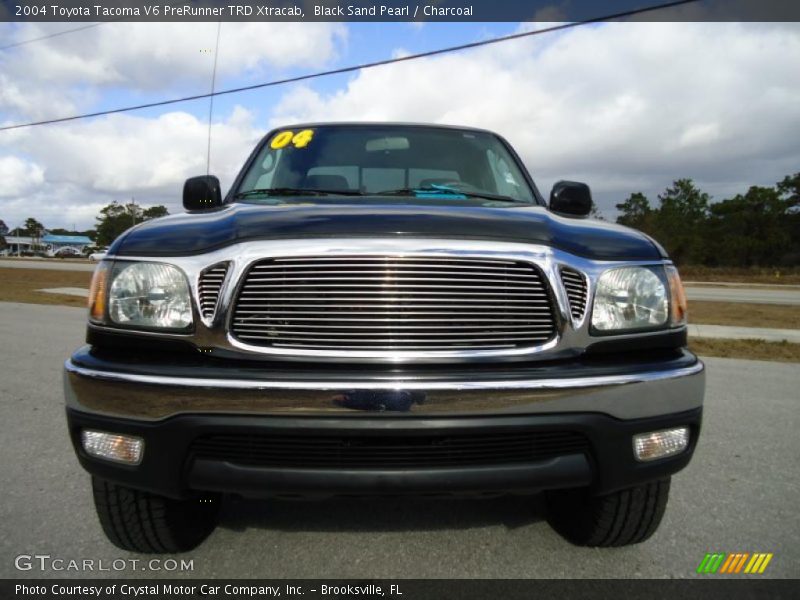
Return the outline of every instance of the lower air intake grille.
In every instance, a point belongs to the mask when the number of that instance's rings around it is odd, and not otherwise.
[[[247,344],[277,348],[341,351],[437,351],[507,349],[539,345],[553,338],[556,332],[550,294],[543,273],[533,264],[521,261],[486,258],[370,256],[353,256],[276,258],[257,262],[248,270],[236,300],[231,329],[233,336]]]
[[[209,435],[196,439],[190,447],[190,457],[231,462],[235,464],[263,467],[320,468],[429,468],[474,465],[497,465],[532,462],[564,455],[589,452],[588,440],[580,433],[560,431],[519,431],[487,434],[447,434],[362,436],[358,435],[340,436],[318,435],[314,436],[237,434]]]
[[[224,263],[212,266],[202,272],[199,279],[198,288],[198,295],[200,311],[203,317],[211,319],[215,312],[217,305],[221,288],[228,270],[228,265]]]
[[[562,280],[568,297],[572,315],[575,320],[580,320],[585,313],[587,300],[587,289],[586,278],[580,273],[572,269],[566,268],[561,268],[561,274]]]

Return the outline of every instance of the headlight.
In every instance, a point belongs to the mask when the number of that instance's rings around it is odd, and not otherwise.
[[[115,263],[113,279],[109,289],[108,310],[110,320],[116,324],[136,327],[183,330],[189,327],[193,321],[190,291],[186,278],[178,268],[172,265],[156,263]]]
[[[602,274],[597,285],[592,316],[592,328],[598,331],[640,330],[657,328],[666,325],[669,315],[669,295],[666,283],[653,269],[646,267],[625,267],[608,270]]]

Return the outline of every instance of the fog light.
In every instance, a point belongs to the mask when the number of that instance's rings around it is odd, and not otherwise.
[[[83,448],[90,456],[120,463],[135,465],[140,463],[143,455],[144,441],[140,438],[132,436],[110,433],[93,430],[83,430],[81,436]]]
[[[689,439],[689,427],[680,427],[671,429],[635,435],[633,438],[634,453],[637,460],[642,461],[648,461],[675,455],[685,450],[688,445]]]

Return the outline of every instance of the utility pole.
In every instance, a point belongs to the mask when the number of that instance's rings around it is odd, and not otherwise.
[[[133,225],[134,227],[136,224],[136,220],[135,209],[136,211],[135,197],[132,196],[131,201],[132,208],[131,209]]]

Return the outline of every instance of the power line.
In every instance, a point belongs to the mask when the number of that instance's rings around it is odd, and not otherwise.
[[[45,35],[0,46],[0,51],[2,51],[13,48],[65,35],[76,32],[98,27],[106,24],[109,22],[99,22],[75,28],[52,33]]]
[[[112,18],[105,21],[90,24],[41,36],[7,44],[0,47],[0,52],[13,48],[22,46],[41,41],[43,41],[57,37],[98,27],[111,23],[129,20],[132,17],[124,16]],[[178,3],[168,3],[164,6],[178,6]]]
[[[127,112],[226,95],[309,80],[322,77],[342,74],[435,56],[442,55],[567,29],[589,24],[620,19],[697,2],[700,0],[679,0],[662,4],[550,27],[438,49],[410,55],[355,65],[256,84],[201,94],[125,107],[46,120],[31,122],[0,127],[1,131],[58,123]]]

